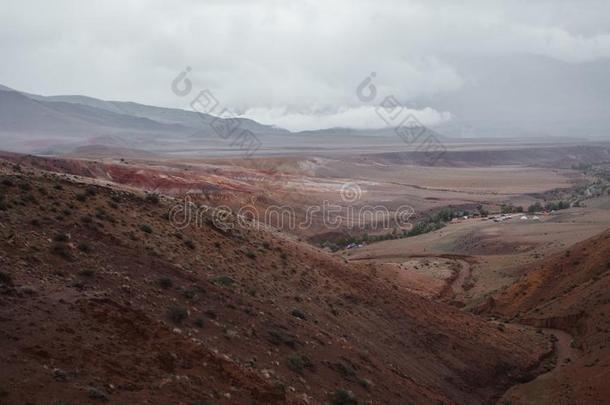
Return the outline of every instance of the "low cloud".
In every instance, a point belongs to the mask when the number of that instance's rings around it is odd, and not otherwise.
[[[474,0],[466,3],[444,0],[327,1],[299,0],[222,1],[218,0],[170,2],[154,0],[88,2],[71,0],[0,2],[0,47],[4,61],[0,65],[0,83],[23,91],[45,94],[83,94],[103,99],[132,101],[163,106],[189,108],[169,90],[169,83],[185,66],[192,66],[192,81],[198,87],[211,89],[223,104],[241,114],[257,119],[278,118],[273,124],[292,128],[333,126],[367,127],[376,126],[374,117],[354,95],[355,88],[367,74],[377,72],[377,87],[382,95],[392,94],[404,105],[422,98],[453,95],[465,89],[478,90],[478,78],[474,69],[459,69],[457,61],[476,61],[491,57],[510,59],[522,55],[553,59],[559,72],[610,58],[610,2],[599,0],[578,1],[494,1]],[[502,83],[520,75],[504,69],[492,73]],[[448,119],[446,113],[423,111],[422,116],[432,122]],[[461,116],[457,108],[424,103],[419,105]],[[594,77],[590,88],[597,91],[608,79]],[[567,95],[573,83],[557,82],[556,87]],[[550,97],[541,104],[555,105],[558,99]],[[488,111],[483,107],[476,119],[485,119]],[[556,72],[541,70],[532,73],[542,76]],[[486,100],[485,94],[477,93],[477,100]],[[511,82],[505,87],[520,92]],[[468,101],[474,97],[467,93],[462,99]],[[483,88],[482,92],[493,93],[493,88]],[[581,76],[592,76],[584,69]],[[528,87],[537,84],[528,80]],[[606,99],[606,94],[594,97]]]
[[[284,108],[267,109],[263,108],[255,108],[247,110],[241,117],[252,119],[265,124],[274,125],[293,131],[322,129],[338,127],[360,129],[374,129],[383,128],[387,126],[375,111],[375,107],[363,106],[352,108],[346,108],[334,113],[318,114],[290,113]],[[402,115],[413,114],[424,126],[434,126],[449,121],[453,116],[448,112],[439,112],[429,107],[418,110],[405,108]]]

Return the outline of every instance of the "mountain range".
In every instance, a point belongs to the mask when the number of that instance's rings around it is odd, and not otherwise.
[[[212,124],[217,117],[194,111],[150,106],[131,102],[106,101],[84,96],[43,96],[19,92],[0,85],[0,148],[11,151],[34,153],[45,153],[64,152],[88,145],[100,145],[147,150],[171,150],[191,145],[197,140],[204,139],[213,146],[218,137]],[[248,130],[258,137],[269,135],[287,135],[289,131],[261,124],[249,119],[237,118],[230,122],[223,118],[218,118],[218,123],[235,126],[242,130]]]

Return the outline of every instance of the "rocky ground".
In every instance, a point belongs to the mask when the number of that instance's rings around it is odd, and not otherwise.
[[[168,221],[168,211],[174,201],[139,194],[116,186],[92,185],[82,178],[68,177],[0,161],[0,404],[42,404],[125,403],[176,404],[295,403],[482,404],[495,402],[510,386],[533,379],[541,370],[536,366],[552,352],[551,343],[541,334],[515,328],[506,328],[448,305],[436,303],[400,288],[392,281],[378,276],[374,264],[351,264],[272,229],[241,227],[218,229],[208,217],[199,225],[177,231]]]

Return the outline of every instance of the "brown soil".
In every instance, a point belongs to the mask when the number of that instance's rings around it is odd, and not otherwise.
[[[176,231],[165,217],[173,202],[164,197],[157,203],[116,187],[88,186],[80,179],[56,175],[0,163],[0,192],[3,204],[0,217],[0,403],[95,403],[106,400],[110,403],[192,404],[201,403],[327,403],[340,390],[351,391],[360,403],[479,404],[494,402],[508,387],[534,377],[533,369],[550,350],[547,340],[536,334],[510,329],[502,330],[478,317],[398,288],[393,282],[376,277],[377,269],[371,264],[347,264],[341,259],[273,231],[238,227],[228,231],[215,228],[208,217],[200,226]]]
[[[567,251],[555,255],[528,269],[526,274],[516,283],[490,299],[480,307],[480,311],[537,327],[557,329],[564,332],[564,336],[559,338],[559,368],[552,372],[529,383],[515,387],[504,395],[502,403],[534,403],[538,404],[573,403],[604,404],[610,396],[610,388],[607,383],[610,369],[610,315],[610,230],[571,247]],[[573,341],[566,337],[565,332],[573,337]],[[565,340],[570,340],[568,349]],[[571,351],[566,355],[561,354]]]

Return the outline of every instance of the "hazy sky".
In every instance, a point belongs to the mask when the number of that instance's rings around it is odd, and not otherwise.
[[[333,126],[382,127],[373,112],[374,102],[367,104],[356,97],[356,86],[373,71],[379,96],[394,95],[402,102],[420,110],[420,118],[429,124],[460,118],[460,114],[472,114],[453,105],[422,105],[420,100],[439,100],[446,94],[465,94],[467,101],[471,90],[481,83],[486,61],[539,57],[546,61],[544,70],[527,73],[533,77],[556,73],[560,82],[564,73],[578,77],[596,63],[606,63],[610,57],[610,2],[606,1],[341,1],[251,1],[129,1],[5,0],[0,3],[0,84],[37,94],[82,94],[105,99],[136,101],[149,104],[187,108],[188,101],[170,92],[170,81],[186,66],[193,67],[190,76],[195,88],[209,88],[224,105],[245,116],[292,129],[316,128]],[[604,74],[587,82],[586,97],[607,102],[608,78]],[[514,84],[508,80],[505,87],[528,86],[531,78]]]

